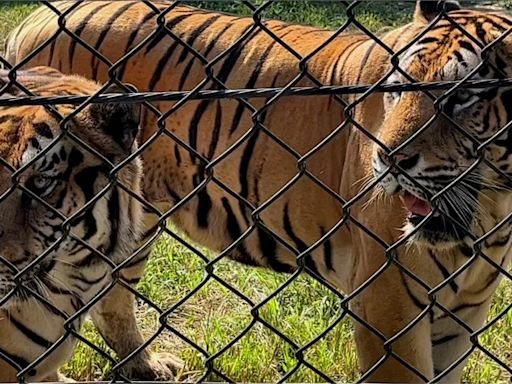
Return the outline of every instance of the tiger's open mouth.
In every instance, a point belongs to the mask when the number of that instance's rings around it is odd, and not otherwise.
[[[418,197],[407,191],[403,190],[399,196],[407,212],[407,221],[415,228],[421,226],[415,234],[416,240],[425,241],[433,245],[445,242],[461,242],[466,236],[469,229],[462,221],[454,222],[454,218],[460,218],[461,213],[450,209],[442,212],[438,210],[428,201]],[[471,222],[471,218],[467,217],[465,222]]]
[[[417,197],[414,195],[406,191],[402,191],[404,192],[400,194],[400,198],[402,201],[409,214],[408,217],[418,216],[423,219],[431,213],[433,209],[431,203],[427,201]],[[438,214],[437,210],[434,214]]]

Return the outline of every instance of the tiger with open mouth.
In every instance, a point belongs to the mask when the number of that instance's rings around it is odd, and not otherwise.
[[[495,266],[508,267],[511,227],[506,219],[512,208],[512,196],[506,175],[512,174],[511,143],[508,132],[499,130],[511,119],[510,90],[491,88],[458,90],[443,102],[444,115],[437,113],[432,101],[424,92],[373,94],[356,105],[353,124],[342,127],[346,113],[334,96],[282,97],[273,101],[259,99],[237,100],[190,100],[186,103],[159,102],[154,105],[167,115],[161,118],[146,109],[142,116],[141,144],[149,143],[142,154],[144,165],[144,197],[165,213],[187,196],[187,203],[175,210],[169,219],[195,241],[219,253],[244,236],[228,256],[246,264],[268,267],[281,272],[296,271],[298,254],[306,268],[346,293],[358,292],[350,302],[355,319],[355,332],[360,364],[367,380],[381,382],[460,381],[466,351],[471,347],[471,332],[482,327],[494,292],[503,275]],[[189,46],[208,61],[227,53],[209,70],[216,78],[206,85],[212,89],[233,88],[283,87],[303,73],[298,56],[305,57],[332,36],[333,31],[269,20],[264,23],[286,46],[253,24],[253,19],[208,11],[166,1],[153,2],[156,9],[165,12],[165,25],[179,41],[158,26],[158,12],[139,1],[58,1],[51,4],[62,11],[71,10],[66,18],[66,27],[75,37],[63,32],[53,39],[60,26],[59,17],[43,6],[12,32],[6,46],[7,60],[20,64],[38,45],[49,43],[24,66],[48,65],[63,71],[106,82],[111,74],[109,66],[76,40],[76,36],[114,63],[116,76],[143,91],[191,91],[205,79],[205,62],[190,52]],[[463,9],[454,1],[443,2],[450,19],[437,19],[440,9],[437,1],[418,1],[414,22],[378,36],[394,52],[404,48],[398,65],[418,81],[459,80],[474,70],[478,79],[510,77],[510,37],[489,49],[487,63],[481,66],[483,48],[512,27],[510,18],[496,13]],[[366,35],[346,33],[339,35],[306,62],[307,72],[323,85],[375,84],[392,68],[389,51]],[[114,344],[130,338],[135,321],[125,313],[132,312],[132,298],[119,292],[112,302],[123,303],[122,310],[111,310],[111,319],[124,319],[107,335]],[[158,215],[145,212],[143,242],[152,238],[159,224]],[[360,195],[363,181],[378,183],[383,200]],[[390,84],[409,80],[397,70],[386,78]],[[318,85],[307,75],[296,82],[297,86]],[[292,186],[269,204],[268,200],[290,182]],[[148,252],[137,260],[140,275]],[[483,154],[493,167],[485,163],[474,165]],[[496,139],[480,149],[479,144],[496,135]],[[134,54],[125,62],[118,61],[135,48]],[[247,38],[235,48],[231,48],[243,35]],[[285,150],[279,141],[285,141],[292,150]],[[237,148],[228,156],[222,157],[233,146]],[[210,161],[223,158],[209,169]],[[426,122],[430,127],[416,134]],[[466,29],[473,39],[456,26]]]

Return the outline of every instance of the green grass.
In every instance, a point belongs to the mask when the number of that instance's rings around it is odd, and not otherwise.
[[[313,1],[291,0],[282,0],[263,8],[262,17],[279,19],[295,23],[315,25],[322,27],[334,29],[339,28],[347,19],[347,8],[338,1]],[[377,31],[403,24],[410,20],[414,9],[414,4],[398,1],[380,1],[376,3],[365,2],[351,9],[359,22],[372,31]],[[239,2],[219,1],[210,1],[188,1],[191,4],[209,9],[216,9],[226,12],[235,13],[250,16],[252,12],[251,8]],[[259,5],[264,4],[266,0],[254,0],[252,4]]]
[[[245,329],[253,319],[246,303],[216,281],[210,280],[168,319],[170,325],[184,334],[211,354],[218,352]],[[311,279],[301,276],[285,290],[261,308],[259,315],[299,345],[305,345],[339,317],[340,307],[335,295]],[[262,324],[258,323],[230,349],[215,360],[215,367],[236,381],[273,382],[292,370],[297,363],[292,348]],[[163,309],[167,309],[194,289],[206,276],[203,263],[197,256],[169,239],[163,239],[156,246],[144,279],[138,287],[139,291]],[[346,319],[336,325],[330,333],[306,351],[304,355],[307,361],[334,379],[341,381],[353,381],[359,377],[352,324]],[[263,12],[263,16],[332,28],[338,27],[346,20],[345,7],[333,2],[282,1],[275,3]],[[250,268],[228,261],[221,261],[216,268],[216,274],[238,289],[255,302],[259,303],[286,281],[286,276],[255,268]],[[383,30],[410,21],[413,5],[395,1],[379,1],[358,6],[354,11],[359,21],[373,31]],[[110,364],[86,345],[80,344],[72,360],[64,367],[63,372],[76,380],[98,380],[109,371]],[[204,357],[170,331],[165,331],[152,346],[152,350],[173,352],[186,362],[186,369],[179,378],[198,378],[203,371]],[[482,345],[506,363],[512,361],[512,310],[480,337]],[[464,382],[469,383],[504,383],[510,380],[505,371],[482,352],[475,352],[464,372]],[[17,25],[37,5],[24,2],[0,4],[0,45],[8,31]],[[157,313],[144,303],[139,301],[137,315],[145,336],[150,337],[159,327]],[[503,283],[497,291],[489,318],[494,318],[510,304],[512,297],[512,283]],[[242,14],[250,14],[250,9],[240,3],[203,1],[194,1],[196,5]],[[323,381],[313,372],[303,366],[293,374],[289,381],[302,382]],[[83,334],[95,344],[114,356],[90,323],[86,323]],[[511,5],[511,0],[500,0],[503,5]]]
[[[248,326],[252,319],[247,304],[217,282],[211,280],[168,319],[169,325],[178,330],[211,354],[218,352]],[[266,304],[259,312],[261,317],[301,347],[317,336],[329,325],[335,322],[340,313],[339,301],[336,296],[314,280],[301,276],[284,291]],[[236,381],[274,382],[294,368],[297,363],[292,348],[264,326],[258,324],[230,349],[216,360],[215,366]],[[194,289],[205,277],[204,264],[197,256],[168,238],[160,241],[155,248],[144,279],[138,287],[139,291],[165,311]],[[357,360],[351,321],[343,320],[335,326],[329,334],[305,352],[305,359],[332,378],[342,382],[351,382],[358,378]],[[256,268],[248,268],[227,260],[219,263],[214,271],[217,275],[258,304],[287,280],[287,276]],[[201,354],[170,332],[165,332],[153,346],[154,350],[177,353],[188,365],[180,378],[198,378],[204,366],[204,360]],[[482,345],[501,360],[510,364],[512,348],[512,310],[480,337]],[[109,367],[107,363],[87,347],[81,346],[63,372],[78,380],[100,379]],[[464,383],[506,383],[509,378],[502,369],[482,352],[476,352],[472,357],[465,371]],[[157,314],[141,301],[139,308],[139,321],[146,337],[150,337],[159,327]],[[495,296],[489,319],[496,317],[509,305],[512,297],[512,284],[501,284]],[[294,382],[323,382],[321,378],[307,368],[301,368],[288,380]],[[90,340],[108,350],[101,338],[95,333],[91,324],[86,325],[86,335]],[[213,376],[209,379],[213,381],[217,378]]]
[[[490,6],[491,5],[502,7],[506,9],[511,9],[512,7],[512,0],[499,0],[495,1],[491,1],[487,2]]]
[[[37,3],[27,2],[0,2],[0,51],[2,51],[7,33],[12,29],[18,25],[30,12],[37,8]]]

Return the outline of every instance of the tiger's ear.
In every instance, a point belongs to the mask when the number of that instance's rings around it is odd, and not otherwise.
[[[7,84],[8,80],[8,71],[7,71],[4,69],[0,69],[0,89],[4,87]]]
[[[414,16],[414,21],[421,23],[428,23],[431,21],[443,10],[447,12],[461,9],[459,2],[455,0],[416,0],[416,8]]]
[[[8,71],[4,69],[0,69],[0,90],[4,90],[0,96],[10,95],[13,96],[17,95],[21,93],[20,89],[19,89],[15,86],[10,85],[8,88],[4,89],[4,87],[10,83],[8,76],[9,71]]]
[[[130,152],[139,131],[140,118],[141,114],[141,103],[116,102],[110,103],[91,104],[91,117],[97,122],[100,129],[109,136],[126,152]],[[126,89],[116,85],[112,85],[106,89],[103,93],[126,93]],[[138,91],[133,85],[127,85],[131,92]]]

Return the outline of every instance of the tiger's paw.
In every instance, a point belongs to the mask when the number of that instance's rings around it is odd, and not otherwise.
[[[72,383],[76,382],[76,381],[66,376],[59,372],[54,372],[41,381],[45,382],[62,383]]]
[[[127,367],[128,375],[132,380],[155,381],[169,381],[174,380],[179,373],[184,369],[184,363],[180,359],[168,353],[154,353],[144,360],[138,362]]]
[[[76,383],[76,381],[75,380],[64,375],[59,372],[58,375],[58,382],[67,383]]]

